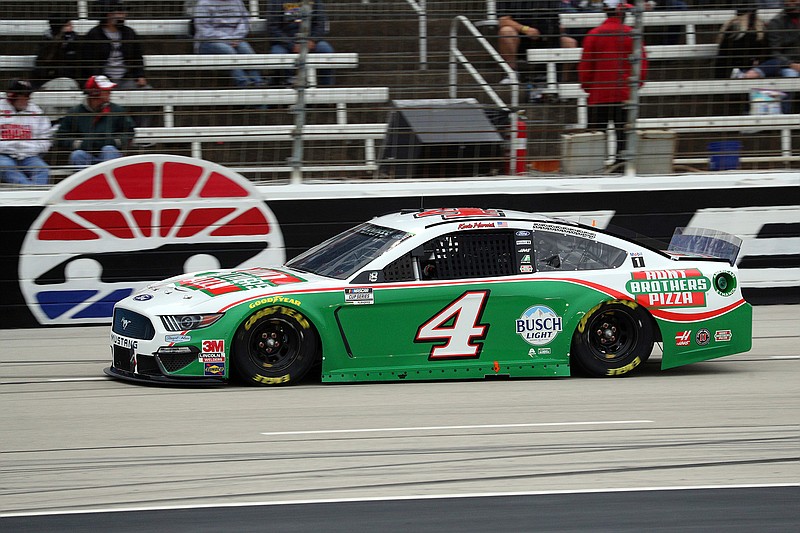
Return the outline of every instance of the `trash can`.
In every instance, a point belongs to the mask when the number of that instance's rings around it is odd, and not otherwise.
[[[708,149],[710,153],[709,162],[709,170],[713,171],[732,170],[740,169],[740,154],[742,146],[740,141],[719,141],[710,143],[709,142]]]

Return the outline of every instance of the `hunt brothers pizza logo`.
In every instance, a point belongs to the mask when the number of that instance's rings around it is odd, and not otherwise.
[[[707,305],[705,294],[711,287],[710,280],[697,269],[676,269],[674,270],[657,270],[632,272],[631,279],[626,285],[628,292],[635,296],[636,302],[647,307],[661,308],[670,307],[699,307]]]

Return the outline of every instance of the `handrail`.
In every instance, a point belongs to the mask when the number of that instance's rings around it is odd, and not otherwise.
[[[417,14],[419,27],[419,58],[421,70],[427,70],[427,0],[405,0]]]
[[[517,74],[467,17],[463,15],[458,15],[453,20],[450,27],[449,42],[450,57],[449,62],[449,98],[457,98],[458,80],[458,66],[461,65],[492,101],[496,105],[505,111],[509,111],[510,125],[510,146],[516,146],[518,134],[517,122],[519,117],[519,79]],[[511,102],[508,106],[497,93],[466,57],[458,47],[458,31],[460,26],[466,28],[482,47],[501,68],[511,81],[509,85],[511,96]],[[512,173],[516,167],[516,150],[510,149],[510,168]]]

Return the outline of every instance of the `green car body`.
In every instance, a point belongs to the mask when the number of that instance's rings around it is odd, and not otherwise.
[[[651,249],[593,228],[527,213],[477,209],[442,209],[386,215],[330,240],[281,267],[202,272],[157,283],[117,304],[111,336],[113,362],[107,373],[120,378],[150,382],[191,383],[204,380],[223,381],[235,377],[252,384],[276,385],[294,382],[318,367],[323,382],[477,379],[496,376],[521,377],[570,376],[577,365],[591,375],[614,376],[632,373],[647,360],[654,342],[662,342],[662,369],[748,351],[752,340],[752,307],[742,298],[734,261],[739,248],[719,235],[692,238],[704,249],[735,248],[733,258],[702,257],[689,250],[668,253]],[[348,237],[380,241],[380,249],[348,255]],[[122,326],[126,319],[135,328],[138,320],[147,323],[144,333],[128,336]]]

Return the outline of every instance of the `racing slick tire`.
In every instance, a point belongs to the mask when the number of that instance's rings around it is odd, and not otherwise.
[[[651,354],[654,343],[654,326],[651,318],[642,308],[630,301],[615,300],[598,305],[586,314],[579,323],[572,340],[572,358],[579,368],[591,377],[607,377],[627,375],[642,367]]]
[[[247,384],[254,385],[282,385],[296,382],[303,378],[318,358],[319,346],[319,336],[311,323],[304,315],[293,309],[280,306],[266,307],[249,316],[236,332],[233,342],[232,365],[231,371],[234,377]]]

